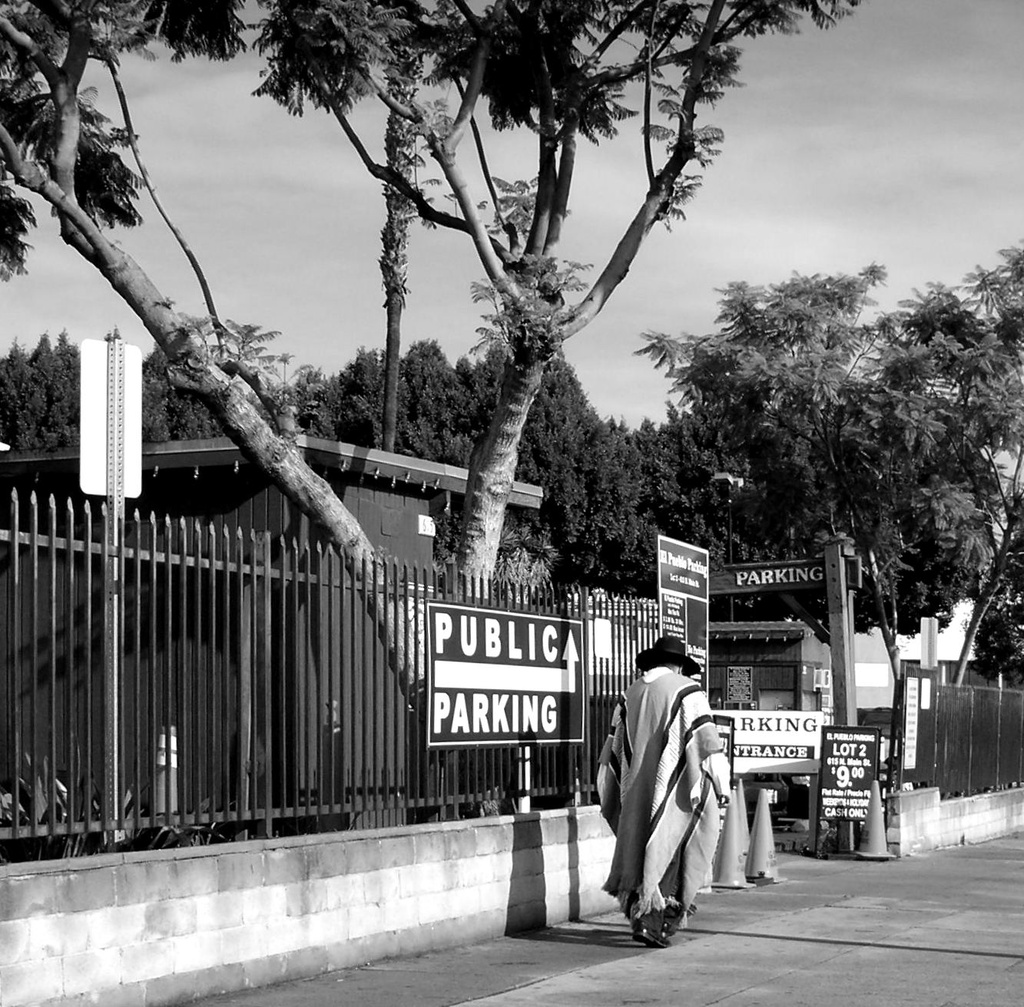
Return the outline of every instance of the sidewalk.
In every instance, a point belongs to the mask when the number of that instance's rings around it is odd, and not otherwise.
[[[703,895],[690,929],[679,934],[670,949],[650,950],[634,943],[622,916],[604,916],[457,950],[376,963],[299,982],[201,1000],[204,1007],[440,1007],[471,1003],[485,1007],[646,1005],[753,1007],[821,1007],[825,1004],[888,1007],[1018,1007],[1024,1000],[1024,833],[1014,837],[887,862],[816,860],[785,852],[777,857],[782,884]]]

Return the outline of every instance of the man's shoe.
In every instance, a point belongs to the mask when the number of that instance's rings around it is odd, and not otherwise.
[[[636,941],[652,948],[666,948],[670,946],[670,940],[666,937],[649,929],[644,926],[636,926],[632,932],[632,938]]]

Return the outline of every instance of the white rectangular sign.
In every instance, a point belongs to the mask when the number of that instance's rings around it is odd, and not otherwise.
[[[913,676],[907,676],[905,683],[905,707],[903,768],[908,769],[916,769],[917,742],[919,715],[919,687],[920,679]]]
[[[108,435],[112,405],[108,391],[108,356],[110,345],[109,341],[87,339],[82,342],[80,353],[81,366],[80,397],[80,487],[86,495],[106,496],[108,492],[108,466],[117,460],[108,458]],[[141,495],[142,423],[142,353],[139,347],[122,342],[123,370],[120,376],[121,388],[123,444],[121,450],[124,494],[125,498],[136,498]]]
[[[727,716],[734,721],[734,771],[736,775],[755,773],[773,773],[804,774],[817,772],[820,756],[821,726],[829,721],[828,715],[822,711],[809,711],[715,710],[715,718]]]
[[[585,664],[583,620],[538,613],[480,608],[434,601],[427,604],[428,634],[428,747],[437,748],[507,744],[582,743],[586,700],[583,677]]]

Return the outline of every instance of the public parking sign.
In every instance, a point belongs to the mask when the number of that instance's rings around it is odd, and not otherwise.
[[[428,689],[429,698],[428,747],[439,748],[511,744],[583,742],[585,701],[582,620],[532,613],[487,609],[428,601]]]

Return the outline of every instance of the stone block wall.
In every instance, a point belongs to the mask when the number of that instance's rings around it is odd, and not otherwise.
[[[967,797],[941,799],[937,788],[923,788],[890,795],[888,799],[887,839],[891,851],[902,856],[937,848],[977,843],[1024,830],[1024,789],[1015,788]]]
[[[81,1004],[134,1007],[176,1004],[222,992],[314,975],[379,959],[469,943],[617,908],[601,890],[614,841],[597,808],[572,809],[360,833],[342,833],[143,853],[128,853],[0,867],[0,1007]]]

